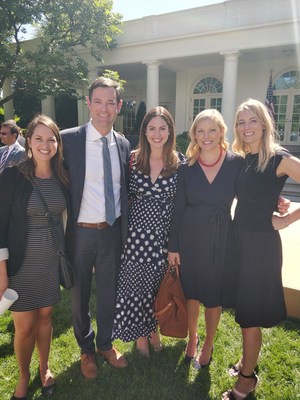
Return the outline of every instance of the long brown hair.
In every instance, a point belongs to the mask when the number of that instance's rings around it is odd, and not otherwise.
[[[135,160],[137,169],[141,171],[143,174],[150,175],[150,156],[151,150],[150,145],[146,137],[146,131],[148,125],[152,119],[158,116],[162,118],[166,123],[168,127],[169,131],[169,135],[167,140],[163,148],[163,160],[164,168],[161,176],[168,176],[172,174],[177,169],[179,162],[179,158],[177,153],[175,149],[176,147],[176,139],[175,135],[174,122],[172,117],[168,110],[163,107],[154,107],[148,111],[143,120],[141,125],[139,137],[139,142],[137,150],[135,152]]]
[[[27,129],[26,136],[25,148],[26,158],[24,162],[19,165],[20,170],[29,180],[33,181],[35,176],[36,162],[34,157],[30,158],[28,156],[29,146],[28,142],[28,138],[31,138],[35,130],[38,125],[43,125],[49,128],[53,133],[57,141],[57,151],[55,155],[51,158],[50,163],[53,174],[64,186],[68,186],[69,182],[68,176],[66,171],[63,166],[62,145],[61,137],[59,133],[59,128],[51,118],[42,114],[35,117],[30,123]]]

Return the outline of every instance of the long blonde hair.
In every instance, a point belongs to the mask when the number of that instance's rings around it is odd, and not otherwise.
[[[152,119],[158,116],[162,118],[166,123],[168,127],[169,131],[169,135],[167,140],[163,148],[163,159],[164,169],[161,176],[168,176],[175,172],[178,166],[180,160],[175,150],[176,146],[176,139],[175,135],[174,122],[172,117],[168,110],[163,107],[154,107],[148,111],[143,120],[141,125],[139,137],[139,142],[137,150],[135,152],[135,160],[136,168],[142,172],[143,174],[150,175],[150,156],[151,150],[150,145],[147,139],[146,134],[147,127]]]
[[[186,152],[187,157],[189,166],[193,165],[196,161],[201,153],[201,149],[198,144],[196,138],[196,132],[197,126],[199,122],[205,119],[210,119],[217,123],[223,134],[221,138],[219,143],[223,150],[227,150],[229,146],[229,142],[227,140],[225,136],[227,131],[227,126],[224,121],[223,117],[219,111],[215,109],[205,109],[198,114],[194,120],[189,131],[190,142]]]
[[[240,112],[244,110],[251,111],[263,126],[263,131],[261,143],[258,154],[258,160],[257,171],[263,172],[266,168],[270,159],[275,155],[276,150],[283,148],[277,143],[276,132],[274,122],[270,115],[268,110],[266,106],[260,101],[255,99],[250,98],[238,106],[235,117],[234,126],[234,141],[232,147],[233,151],[240,154],[244,157],[250,152],[250,148],[241,138],[237,131],[237,127],[238,125]]]

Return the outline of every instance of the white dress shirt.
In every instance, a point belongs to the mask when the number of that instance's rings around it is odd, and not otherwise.
[[[79,216],[77,222],[97,223],[101,222],[105,222],[105,206],[104,183],[104,178],[103,163],[101,134],[95,129],[90,121],[87,126],[86,135],[86,167],[84,187]],[[106,134],[111,159],[113,186],[115,201],[116,215],[117,219],[121,213],[120,191],[121,187],[121,174],[119,156],[116,142],[114,138],[113,131],[111,131],[107,136]]]

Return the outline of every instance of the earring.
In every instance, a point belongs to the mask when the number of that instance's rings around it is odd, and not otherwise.
[[[29,148],[27,154],[28,158],[31,159],[33,155],[32,156],[32,152],[31,148]]]

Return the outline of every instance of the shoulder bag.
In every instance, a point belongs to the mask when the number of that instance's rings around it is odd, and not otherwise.
[[[40,189],[37,184],[33,182],[34,187],[35,187],[38,194],[46,211],[46,217],[54,239],[57,247],[59,259],[59,275],[60,285],[66,289],[69,289],[73,287],[73,269],[62,247],[59,239],[55,230],[53,221],[51,215],[51,213],[43,196]]]
[[[170,266],[160,285],[154,304],[154,314],[157,318],[160,329],[160,333],[165,336],[180,338],[186,338],[188,331],[188,322],[186,302],[179,276],[178,266]]]

